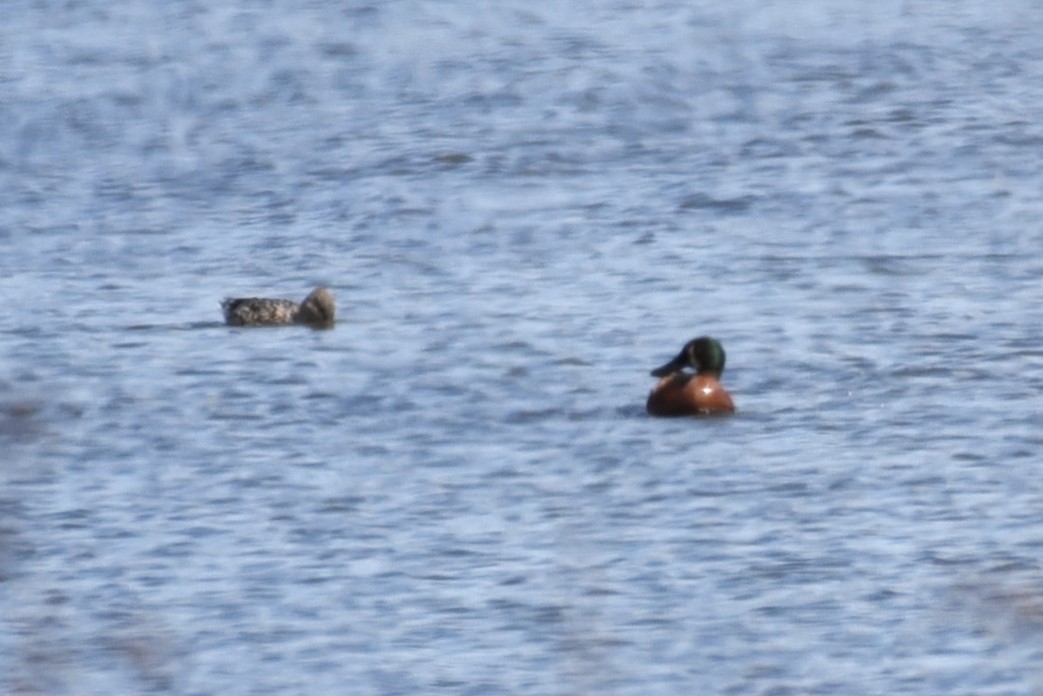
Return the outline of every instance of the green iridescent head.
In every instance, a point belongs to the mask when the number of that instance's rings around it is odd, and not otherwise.
[[[710,337],[702,337],[689,341],[677,356],[669,362],[651,372],[652,376],[663,377],[672,373],[681,371],[686,367],[692,367],[698,373],[709,373],[719,377],[723,373],[726,359],[725,352],[719,341]]]

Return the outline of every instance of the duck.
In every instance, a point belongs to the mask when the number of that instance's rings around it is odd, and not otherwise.
[[[226,298],[221,304],[227,325],[236,326],[268,326],[298,324],[308,325],[314,328],[329,328],[334,324],[335,314],[335,303],[332,293],[325,287],[318,285],[300,304],[291,300],[262,298]]]
[[[660,378],[648,397],[646,408],[650,415],[662,417],[727,414],[735,411],[734,403],[730,394],[720,383],[726,360],[725,352],[720,342],[712,337],[704,336],[688,341],[679,354],[666,364],[651,371],[651,375]],[[684,371],[688,367],[694,368],[695,373]]]

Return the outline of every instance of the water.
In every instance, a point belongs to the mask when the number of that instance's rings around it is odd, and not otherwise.
[[[719,694],[1025,694],[1041,688],[1041,640],[1039,414],[1043,408],[1041,93],[1040,10],[1032,3],[842,3],[536,3],[158,3],[124,0],[114,3],[35,3],[6,8],[0,40],[0,290],[9,310],[0,316],[0,443],[4,450],[0,519],[0,681],[8,693]],[[725,381],[741,411],[732,419],[652,420],[643,411],[651,370],[697,334],[717,335],[729,353]],[[221,324],[219,300],[227,294],[301,298],[318,282],[334,289],[342,321],[333,331],[232,329]]]

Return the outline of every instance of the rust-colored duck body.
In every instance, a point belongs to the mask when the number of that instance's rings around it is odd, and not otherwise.
[[[708,337],[701,337],[688,342],[677,356],[666,364],[652,371],[651,375],[661,378],[649,395],[646,407],[649,415],[665,417],[722,414],[735,412],[735,407],[732,398],[719,381],[725,365],[725,352],[718,340]],[[686,367],[694,368],[694,373],[685,371]]]

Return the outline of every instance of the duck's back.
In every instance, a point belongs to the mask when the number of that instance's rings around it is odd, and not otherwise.
[[[290,300],[259,298],[238,298],[223,300],[222,305],[226,321],[229,325],[244,326],[291,324],[295,322],[299,304]]]

